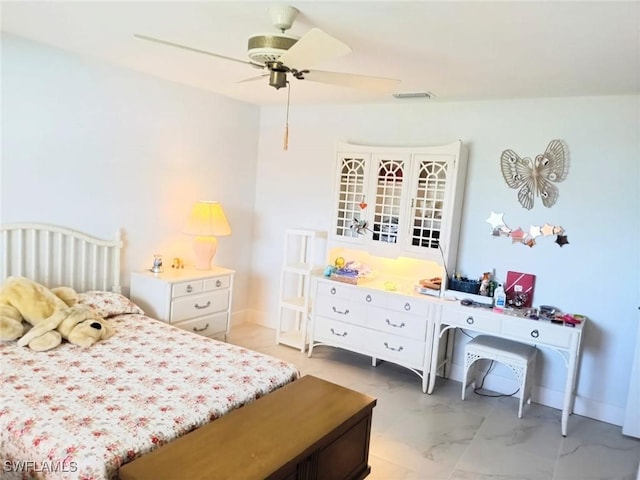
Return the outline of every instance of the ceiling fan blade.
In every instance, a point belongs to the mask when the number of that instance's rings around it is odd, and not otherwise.
[[[245,64],[258,68],[264,68],[265,66],[259,63],[248,61],[243,60],[218,54],[195,48],[179,44],[148,36],[139,34],[133,34],[136,38],[169,46],[186,50],[211,56],[240,63]]]
[[[265,73],[260,75],[247,78],[236,82],[237,83],[245,83],[254,81],[261,80],[270,76],[270,74],[269,73]]]
[[[351,52],[351,48],[342,42],[338,40],[319,29],[313,28],[304,35],[277,60],[289,68],[300,70],[346,54]]]
[[[312,70],[307,73],[304,73],[303,78],[311,81],[336,85],[365,90],[380,93],[388,93],[400,84],[400,80],[388,78],[372,76],[344,73]]]

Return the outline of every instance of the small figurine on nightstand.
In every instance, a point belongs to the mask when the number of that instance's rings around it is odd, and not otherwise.
[[[151,272],[156,273],[161,273],[163,272],[163,268],[162,266],[163,264],[161,255],[155,253],[154,257],[153,268],[152,266]]]
[[[174,257],[173,262],[171,266],[172,268],[179,269],[184,268],[184,265],[183,260],[179,257]]]

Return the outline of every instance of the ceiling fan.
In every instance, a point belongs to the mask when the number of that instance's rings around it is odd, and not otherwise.
[[[325,61],[351,52],[350,47],[319,29],[313,28],[300,38],[285,33],[292,25],[298,13],[295,7],[284,5],[270,7],[270,13],[273,24],[281,33],[252,35],[248,40],[248,52],[249,61],[243,60],[140,34],[133,34],[136,38],[204,54],[222,59],[246,64],[254,68],[267,69],[268,73],[243,80],[239,83],[259,80],[268,76],[270,86],[279,89],[288,85],[287,73],[297,79],[349,87],[381,93],[388,92],[399,84],[400,80],[373,76],[315,70],[307,68]]]

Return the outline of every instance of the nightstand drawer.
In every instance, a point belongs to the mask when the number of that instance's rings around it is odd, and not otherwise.
[[[210,336],[220,334],[226,332],[227,324],[227,316],[226,312],[221,312],[216,314],[201,318],[193,319],[176,324],[176,326],[182,329],[205,336]]]
[[[172,298],[175,298],[198,293],[203,292],[203,280],[195,280],[191,281],[177,283],[173,284],[172,289]]]
[[[221,290],[197,295],[193,295],[175,300],[171,303],[171,318],[170,323],[175,323],[179,321],[211,314],[217,312],[227,310],[229,305],[229,290]]]
[[[229,288],[230,284],[230,276],[219,277],[215,278],[205,279],[203,289],[205,291],[212,291],[227,288]]]

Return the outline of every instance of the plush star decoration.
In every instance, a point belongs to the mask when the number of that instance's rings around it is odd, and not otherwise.
[[[535,226],[531,225],[529,231],[529,235],[534,239],[539,236],[541,235],[541,229],[539,226]]]
[[[485,221],[491,224],[493,230],[500,226],[505,225],[503,219],[504,214],[502,213],[496,213],[492,211],[490,217]]]
[[[517,229],[512,231],[511,233],[512,243],[517,243],[522,242],[524,237],[525,233],[519,226]]]
[[[550,236],[554,233],[553,231],[555,227],[554,226],[547,223],[545,223],[540,229],[541,233],[545,236]]]
[[[566,244],[570,244],[566,235],[558,235],[555,241],[555,243],[556,243],[561,247]]]

